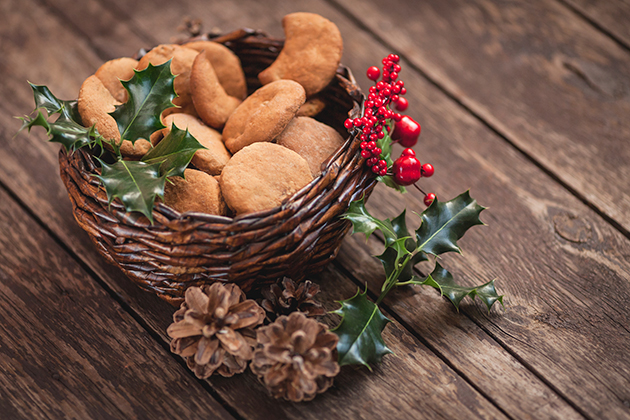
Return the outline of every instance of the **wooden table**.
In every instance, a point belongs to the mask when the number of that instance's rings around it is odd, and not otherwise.
[[[404,419],[437,418],[543,419],[630,419],[630,4],[623,0],[387,0],[204,1],[184,0],[3,0],[0,4],[0,107],[0,419],[71,418],[205,419],[209,418]],[[12,117],[30,112],[34,104],[26,80],[47,85],[62,98],[76,98],[81,83],[105,60],[133,54],[137,49],[169,41],[185,15],[203,19],[205,30],[254,27],[282,37],[280,18],[293,10],[324,14],[341,28],[345,44],[343,62],[354,70],[365,89],[369,85],[363,70],[391,51],[402,56],[411,115],[424,126],[417,150],[420,160],[434,163],[437,174],[422,185],[447,199],[469,188],[480,203],[491,208],[481,218],[490,226],[474,229],[463,239],[464,256],[444,256],[444,264],[469,286],[497,277],[497,289],[506,296],[504,307],[487,312],[479,302],[462,304],[460,314],[432,289],[404,288],[386,299],[384,309],[393,321],[383,333],[394,352],[371,372],[364,368],[344,367],[333,388],[310,403],[296,404],[270,399],[251,372],[229,379],[215,377],[199,382],[170,350],[165,332],[174,309],[136,286],[101,258],[75,221],[58,173],[57,145],[46,143],[41,129],[14,137],[20,123]],[[367,282],[372,297],[383,279],[378,262],[370,257],[382,246],[377,238],[347,237],[336,261],[318,277],[328,309]],[[379,186],[368,206],[379,217],[391,217],[403,209],[423,211],[422,198],[412,193],[402,196]]]

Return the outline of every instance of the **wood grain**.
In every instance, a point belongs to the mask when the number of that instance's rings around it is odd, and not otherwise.
[[[630,134],[630,53],[559,3],[549,0],[535,0],[524,2],[508,2],[489,0],[438,0],[413,3],[402,0],[392,0],[385,9],[379,1],[338,0],[348,11],[361,10],[360,19],[380,37],[392,45],[434,81],[508,140],[602,212],[630,232],[630,191],[626,180],[630,178],[630,149],[626,144]]]
[[[234,418],[159,345],[22,210],[4,191],[0,189],[0,306],[0,359],[2,364],[0,410],[4,419],[85,418],[102,419],[109,418],[149,419],[154,418],[214,418],[229,419]]]
[[[410,418],[421,412],[432,418],[451,418],[458,415],[467,418],[503,418],[501,412],[403,329],[397,326],[389,329],[389,340],[395,343],[394,347],[403,355],[410,351],[419,356],[391,359],[387,369],[378,369],[375,375],[364,370],[346,369],[336,388],[308,404],[294,404],[272,401],[250,373],[232,379],[212,378],[210,382],[217,392],[245,418],[321,418],[322,414],[359,418],[366,417],[365,394],[370,395],[372,400],[381,402],[369,407],[372,415],[388,418]],[[56,148],[41,141],[41,135],[26,137],[21,135],[18,143],[4,133],[0,148],[7,151],[7,159],[0,168],[1,177],[38,216],[112,288],[132,307],[155,332],[163,335],[173,309],[145,293],[141,293],[115,270],[105,266],[83,234],[74,225],[65,194],[56,177],[50,176],[54,164],[51,160]],[[53,64],[62,68],[57,74],[50,75],[53,87],[56,79],[67,78],[78,84],[97,59],[89,46],[92,41],[87,38],[88,46],[84,47],[72,40],[72,34],[57,23],[55,42],[44,44],[34,57],[21,57],[34,63],[40,51],[50,52],[51,62],[57,44],[71,46],[66,61]],[[329,288],[343,294],[352,293],[354,286],[349,280],[330,273],[331,281],[341,286],[337,289]],[[29,90],[17,88],[14,105],[18,107],[28,107],[31,100]],[[29,65],[4,74],[6,80],[18,83],[29,70]],[[24,9],[36,18],[47,12],[28,2],[22,2]],[[392,389],[403,389],[410,387],[414,388],[414,394],[406,396],[390,395]],[[19,52],[14,51],[15,56],[28,56],[30,48]],[[41,37],[26,33],[25,40]],[[25,156],[18,153],[21,148],[28,149]],[[417,381],[418,377],[427,377],[432,379]],[[2,126],[7,127],[9,122],[3,119]],[[433,394],[440,398],[425,398]]]
[[[630,4],[625,0],[560,0],[564,3],[567,4],[588,19],[600,29],[611,35],[617,40],[630,49]]]

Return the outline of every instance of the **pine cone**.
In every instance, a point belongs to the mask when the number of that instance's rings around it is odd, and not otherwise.
[[[257,337],[258,347],[255,351],[250,367],[269,390],[274,398],[284,398],[295,402],[312,400],[318,393],[322,393],[332,385],[334,376],[338,374],[339,368],[336,349],[338,338],[334,333],[329,332],[325,325],[307,317],[302,313],[294,312],[288,316],[281,316],[274,323],[257,329]]]
[[[262,323],[265,317],[264,311],[254,300],[245,300],[245,295],[237,285],[231,284],[214,283],[206,286],[188,288],[185,293],[185,300],[173,316],[174,323],[168,327],[167,332],[172,339],[171,344],[171,351],[186,358],[189,368],[194,371],[198,378],[204,379],[216,372],[227,377],[243,372],[247,366],[247,362],[252,359],[253,349],[256,344],[254,328]]]
[[[267,288],[263,289],[262,293],[265,298],[260,305],[268,312],[267,317],[271,321],[282,315],[288,315],[293,312],[297,311],[302,312],[308,317],[317,317],[323,315],[325,311],[321,304],[313,298],[320,291],[319,286],[309,280],[299,283],[297,288],[295,282],[286,277],[282,281],[282,289],[278,284],[274,284]]]

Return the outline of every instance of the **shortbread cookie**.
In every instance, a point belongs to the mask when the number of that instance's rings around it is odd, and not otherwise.
[[[230,96],[226,93],[219,81],[209,58],[209,54],[205,51],[199,54],[194,61],[191,73],[190,84],[192,98],[196,111],[203,121],[210,126],[220,130],[223,127],[230,116],[241,103],[240,99]]]
[[[341,35],[336,25],[327,19],[316,14],[299,12],[286,15],[282,21],[286,40],[283,48],[276,60],[258,76],[261,83],[266,84],[282,79],[289,79],[300,83],[304,88],[308,97],[312,96],[328,85],[334,77],[342,56],[343,46]]]
[[[172,44],[165,44],[157,46],[149,51],[140,59],[137,66],[137,70],[143,70],[147,68],[149,63],[155,66],[163,64],[171,59],[171,72],[177,76],[174,80],[174,90],[178,96],[172,102],[181,108],[180,112],[195,114],[190,91],[190,75],[193,63],[198,53],[197,51]],[[165,115],[176,111],[172,109],[167,109]]]
[[[120,133],[116,121],[109,113],[114,111],[116,105],[120,105],[107,89],[98,77],[92,75],[85,80],[82,85],[79,93],[78,102],[78,109],[84,126],[88,127],[95,125],[98,132],[106,139],[120,142]],[[129,141],[125,140],[121,147],[121,154],[125,157],[133,159],[139,159],[150,150],[151,145],[147,140],[140,139],[135,142],[135,146]]]
[[[282,146],[276,144],[264,142],[258,142],[244,148],[233,156],[223,170],[220,180],[221,189],[227,204],[237,215],[266,210],[278,206],[286,199],[310,182],[312,178],[307,162],[296,153]]]
[[[198,150],[192,158],[192,164],[198,169],[211,175],[219,175],[229,160],[231,156],[222,142],[221,133],[205,125],[198,119],[193,116],[180,113],[172,114],[164,118],[164,122],[167,127],[165,131],[164,135],[168,134],[173,123],[181,130],[188,129],[190,134],[202,144],[206,149]]]
[[[200,52],[204,51],[214,70],[219,82],[227,94],[238,99],[243,100],[247,95],[247,88],[245,75],[241,65],[240,59],[228,48],[222,44],[210,41],[194,41],[184,44],[183,46]]]
[[[262,87],[249,96],[234,112],[228,120],[223,131],[223,139],[228,149],[233,153],[255,142],[271,142],[280,134],[295,115],[305,100],[305,92],[301,85],[291,80],[279,80]]]
[[[165,189],[164,200],[165,204],[180,212],[184,212],[191,211],[219,215],[224,215],[226,210],[219,185],[216,179],[212,176],[204,172],[191,169],[186,169],[184,172],[185,179],[178,177],[170,177],[166,183]]]
[[[296,117],[290,122],[286,128],[276,139],[277,144],[288,148],[296,152],[306,160],[313,176],[317,176],[321,171],[321,163],[331,155],[344,143],[344,139],[335,129],[314,119],[307,117]]]
[[[296,115],[299,116],[309,117],[313,117],[320,113],[324,109],[326,105],[324,101],[320,97],[316,96],[309,99],[301,106]]]
[[[138,64],[138,61],[127,57],[115,59],[106,62],[97,70],[95,74],[101,81],[107,89],[117,101],[123,103],[127,101],[128,95],[127,91],[120,81],[129,81],[134,75],[134,70]]]

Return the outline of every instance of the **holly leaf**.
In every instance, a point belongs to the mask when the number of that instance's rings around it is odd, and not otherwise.
[[[128,92],[128,101],[117,107],[110,115],[116,120],[121,136],[121,140],[129,140],[134,144],[140,138],[148,140],[153,132],[166,127],[161,123],[160,115],[166,109],[174,106],[172,101],[176,96],[173,85],[175,76],[170,71],[170,60],[163,64],[156,66],[149,64],[145,70],[139,71],[134,70],[135,74],[129,81],[120,81]]]
[[[153,223],[152,209],[157,196],[163,197],[166,178],[166,176],[160,176],[159,170],[162,163],[149,164],[141,161],[129,161],[119,160],[111,165],[99,160],[102,167],[102,174],[98,177],[105,187],[108,199],[110,204],[116,198],[120,198],[127,212],[138,211],[144,215]]]
[[[82,147],[87,146],[92,147],[97,144],[102,145],[102,136],[99,135],[95,127],[86,128],[62,114],[55,122],[48,122],[45,115],[39,110],[34,118],[27,116],[20,118],[23,122],[23,124],[19,131],[26,129],[30,132],[31,128],[37,126],[42,126],[50,137],[48,141],[59,143],[63,145],[67,152],[72,152]]]
[[[393,161],[391,157],[392,145],[392,141],[389,135],[385,131],[385,136],[377,141],[377,145],[381,150],[381,158],[387,162],[388,168],[391,168],[393,164]],[[378,175],[376,179],[380,182],[384,183],[385,185],[398,191],[402,193],[406,193],[406,189],[404,186],[397,184],[394,180],[393,176],[389,175],[382,176]]]
[[[483,224],[478,216],[485,208],[477,204],[476,200],[471,198],[468,190],[457,197],[447,202],[440,202],[436,199],[421,215],[422,223],[416,231],[417,249],[430,254],[437,255],[452,251],[462,253],[456,242],[473,226]]]
[[[341,216],[343,218],[352,222],[353,226],[353,234],[360,232],[365,234],[367,239],[378,228],[384,235],[387,247],[398,239],[399,239],[395,230],[389,218],[384,221],[374,217],[368,212],[365,206],[365,196],[359,200],[351,202],[348,211]]]
[[[442,295],[447,297],[459,311],[459,305],[466,296],[470,296],[472,300],[477,296],[483,301],[489,310],[490,310],[494,303],[498,301],[503,305],[503,295],[498,295],[494,286],[495,279],[477,287],[466,287],[458,285],[454,282],[452,274],[445,269],[437,262],[432,273],[428,275],[425,279],[416,283],[419,284],[431,286],[439,290]]]
[[[169,134],[162,140],[142,158],[142,161],[149,164],[160,163],[160,175],[183,177],[184,171],[190,162],[197,150],[206,149],[189,133],[188,129],[182,131],[173,124]]]
[[[371,370],[369,363],[379,363],[383,356],[392,352],[386,345],[381,335],[384,328],[390,320],[383,315],[377,305],[367,299],[367,290],[362,294],[359,289],[354,297],[340,302],[341,308],[333,312],[342,316],[341,323],[332,331],[340,338],[337,347],[339,365],[361,364],[367,366]]]
[[[81,121],[79,114],[76,107],[77,103],[77,100],[70,101],[60,100],[54,96],[48,87],[44,85],[36,85],[28,82],[33,91],[36,106],[35,109],[44,108],[47,112],[49,117],[53,114],[58,113],[65,115],[66,118],[75,120],[77,122]]]

